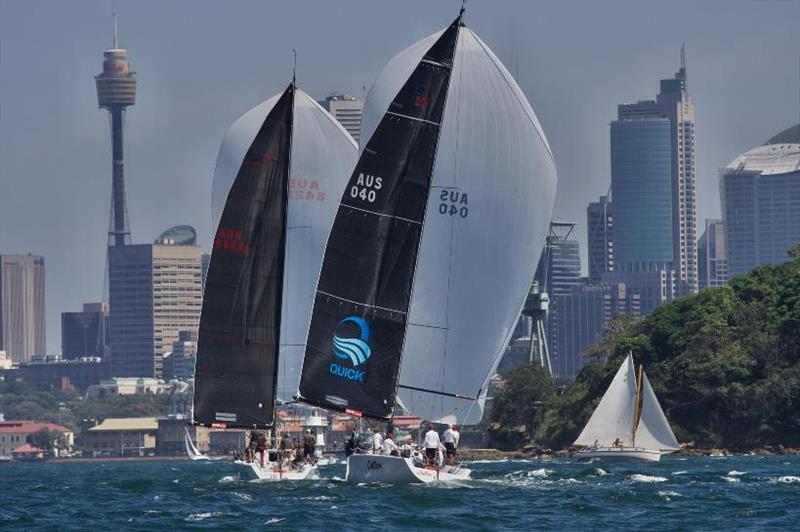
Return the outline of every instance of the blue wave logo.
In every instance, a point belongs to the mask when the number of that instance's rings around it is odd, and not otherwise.
[[[369,340],[370,332],[369,324],[363,319],[357,316],[351,316],[342,320],[337,326],[333,341],[333,351],[335,356],[344,360],[350,360],[354,367],[364,364],[368,360],[371,355],[371,350],[367,342]],[[356,338],[339,336],[337,333],[345,323],[353,323],[359,328],[359,337]]]

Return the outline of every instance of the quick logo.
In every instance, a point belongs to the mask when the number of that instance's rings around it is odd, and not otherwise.
[[[371,355],[371,350],[368,344],[370,333],[370,326],[363,318],[356,316],[351,316],[342,320],[335,329],[333,340],[333,355],[339,359],[349,361],[354,367],[350,367],[336,363],[330,363],[329,372],[338,377],[358,382],[364,382],[364,371],[355,368],[367,362]]]

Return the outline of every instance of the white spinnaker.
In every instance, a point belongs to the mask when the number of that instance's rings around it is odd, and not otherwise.
[[[534,276],[551,217],[556,191],[556,171],[551,151],[532,108],[516,82],[488,47],[468,28],[461,28],[448,92],[417,265],[399,379],[398,403],[418,417],[444,423],[474,424],[481,420],[487,383],[507,345]],[[437,32],[399,53],[388,63],[368,94],[362,125],[362,138],[368,139],[397,91],[441,32]],[[406,389],[402,385],[473,397],[481,391],[480,400],[472,401]]]
[[[681,449],[663,412],[646,375],[643,373],[641,414],[637,429],[635,442],[636,446],[652,450],[667,450],[672,451]]]
[[[636,379],[632,358],[629,354],[616,373],[609,387],[581,433],[574,443],[575,445],[592,446],[596,440],[600,447],[611,447],[616,439],[620,440],[623,445],[630,446],[632,442],[632,435],[634,408],[636,393]]]
[[[356,144],[343,127],[308,95],[298,88],[295,94],[289,192],[287,247],[285,263],[277,399],[283,401],[291,400],[297,391],[313,300],[325,246],[339,202],[358,156]],[[267,115],[271,111],[281,94],[277,94],[244,114],[234,123],[226,134],[219,152],[213,186],[213,222],[216,229],[230,188],[246,152]]]

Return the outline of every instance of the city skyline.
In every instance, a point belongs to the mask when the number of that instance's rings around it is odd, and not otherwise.
[[[799,6],[779,3],[740,3],[721,9],[650,2],[646,8],[627,3],[581,4],[526,4],[469,2],[467,19],[516,73],[522,87],[535,106],[555,154],[560,180],[555,219],[579,221],[575,239],[586,243],[585,206],[608,190],[610,171],[607,133],[618,103],[641,100],[657,92],[657,83],[678,68],[680,42],[686,42],[692,96],[697,109],[697,221],[720,217],[717,171],[741,152],[764,143],[768,137],[800,120],[800,69],[786,69],[786,58],[771,54],[776,48],[797,54]],[[333,90],[361,96],[391,55],[454,16],[459,2],[427,5],[423,23],[418,9],[405,9],[399,4],[246,4],[193,6],[192,24],[185,25],[185,5],[173,3],[159,8],[123,3],[112,6],[120,13],[120,40],[138,74],[137,105],[126,115],[128,210],[135,243],[152,241],[165,227],[184,223],[198,227],[199,242],[207,251],[211,232],[211,176],[221,137],[234,119],[284,85],[291,74],[291,47],[299,48],[298,82],[319,100]],[[98,108],[93,83],[102,54],[111,44],[111,4],[37,4],[2,3],[0,50],[0,254],[40,254],[47,258],[47,352],[60,351],[60,313],[101,298],[110,192],[108,122]],[[758,42],[740,43],[728,29],[740,21],[768,36]],[[358,32],[331,31],[329,22],[345,24],[352,15]],[[41,158],[42,130],[56,141]],[[664,20],[654,35],[643,25],[654,16]],[[170,29],[180,24],[186,37],[174,42]],[[576,28],[570,13],[581,8],[586,15]],[[743,64],[749,69],[747,80],[740,75]],[[580,247],[585,274],[586,250]],[[334,37],[341,46],[325,46]],[[747,99],[760,105],[741,106]],[[38,61],[46,52],[49,62]],[[575,35],[563,36],[566,27]]]

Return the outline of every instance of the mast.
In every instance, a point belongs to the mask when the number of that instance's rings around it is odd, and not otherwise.
[[[632,424],[632,446],[635,447],[636,433],[641,412],[641,406],[640,406],[643,369],[643,365],[640,365],[636,383],[636,393],[634,401],[634,414]]]

